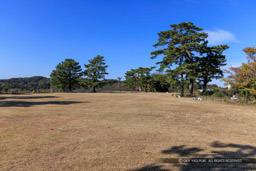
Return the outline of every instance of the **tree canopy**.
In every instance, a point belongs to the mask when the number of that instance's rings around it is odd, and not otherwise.
[[[225,71],[230,75],[222,80],[226,82],[225,83],[226,85],[230,85],[232,90],[237,93],[237,94],[242,95],[248,98],[250,98],[250,96],[254,97],[255,100],[256,98],[256,48],[254,47],[248,47],[242,50],[247,54],[247,63],[242,63],[242,66],[238,67],[232,67]]]
[[[230,47],[226,45],[217,45],[219,46],[214,46],[210,47],[204,46],[200,51],[201,54],[205,54],[206,55],[200,58],[196,58],[199,63],[199,65],[197,67],[197,75],[199,82],[202,82],[203,88],[203,92],[206,92],[206,87],[209,82],[210,82],[214,79],[218,79],[223,77],[223,70],[221,67],[225,66],[226,64],[225,54],[224,56],[222,52]]]
[[[179,84],[181,96],[184,96],[184,85],[188,83],[189,95],[193,95],[194,84],[195,80],[199,78],[203,78],[204,84],[210,82],[214,78],[219,78],[222,74],[220,67],[224,65],[225,57],[222,53],[229,46],[223,45],[208,47],[207,42],[207,33],[202,32],[203,29],[196,26],[191,22],[181,22],[183,23],[170,25],[171,29],[172,30],[162,31],[157,35],[159,36],[158,43],[155,44],[154,47],[162,47],[155,51],[151,52],[151,59],[155,59],[157,56],[162,55],[163,57],[161,61],[156,63],[160,65],[159,71],[165,70],[172,79],[172,84]],[[203,54],[207,54],[206,56],[202,56]],[[198,72],[205,71],[202,73]]]
[[[106,71],[107,67],[108,67],[105,62],[104,56],[97,55],[97,56],[87,62],[89,62],[89,64],[84,64],[85,68],[84,75],[86,78],[86,80],[83,85],[86,87],[91,87],[93,88],[93,92],[96,92],[96,87],[99,86],[100,81],[101,79],[105,79],[105,75],[109,74]]]
[[[131,70],[126,72],[125,77],[126,78],[125,85],[129,86],[127,87],[131,87],[135,88],[138,87],[146,92],[149,90],[149,87],[152,81],[152,77],[150,73],[155,67],[149,67],[151,68],[144,67],[146,68],[140,67],[136,69],[131,69]]]
[[[183,23],[170,25],[171,30],[166,31],[162,31],[158,34],[159,38],[157,43],[152,46],[157,47],[162,46],[163,48],[150,53],[152,55],[151,59],[155,58],[159,55],[163,55],[163,60],[156,64],[160,64],[160,70],[167,69],[165,68],[170,68],[174,65],[178,66],[174,69],[172,69],[172,73],[176,75],[180,83],[181,91],[181,96],[185,95],[184,94],[184,90],[185,78],[186,77],[190,79],[190,83],[192,86],[196,75],[194,73],[196,63],[195,62],[195,52],[199,52],[199,49],[203,46],[203,42],[207,37],[207,33],[199,32],[203,30],[203,29],[195,26],[192,22],[187,22],[189,23],[181,22]],[[193,87],[191,87],[191,88],[193,92]]]
[[[80,65],[79,64],[79,63],[72,59],[65,59],[65,61],[63,61],[57,65],[55,71],[54,69],[50,75],[51,79],[50,80],[51,84],[56,87],[62,91],[71,91],[75,89],[79,86],[79,80],[83,74],[82,75],[82,70]]]

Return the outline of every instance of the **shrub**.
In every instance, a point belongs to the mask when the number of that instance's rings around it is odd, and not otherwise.
[[[215,93],[212,91],[207,91],[202,94],[205,96],[211,96]]]
[[[47,90],[41,90],[40,93],[49,93],[49,91]]]
[[[252,104],[256,104],[256,100],[254,100],[253,99]]]

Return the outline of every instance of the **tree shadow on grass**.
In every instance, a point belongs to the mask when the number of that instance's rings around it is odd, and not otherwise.
[[[190,148],[185,148],[185,145],[180,145],[182,146],[174,146],[170,149],[164,150],[161,152],[164,154],[179,154],[181,158],[182,157],[191,156],[193,154],[197,153],[201,151],[202,151],[204,150],[196,147]]]
[[[16,95],[14,96],[0,96],[0,100],[11,99],[38,99],[53,98],[59,98],[56,96],[29,96],[17,95],[19,96]]]
[[[30,107],[36,105],[67,105],[81,103],[88,103],[90,102],[84,101],[52,101],[40,102],[36,102],[20,101],[0,101],[0,107]]]
[[[160,159],[157,163],[145,166],[144,167],[132,170],[133,171],[168,171],[164,167],[169,165],[175,166],[179,170],[183,171],[192,170],[216,170],[220,171],[233,170],[256,170],[256,147],[248,145],[235,144],[233,143],[228,144],[217,142],[212,142],[211,147],[215,149],[208,153],[202,154],[206,150],[196,147],[188,148],[184,145],[178,146],[174,146],[169,149],[162,151],[162,154],[167,154],[165,155],[176,154],[181,158],[168,158],[168,157]],[[207,160],[211,158],[213,162],[179,162],[179,159],[203,158]],[[223,162],[222,163],[223,159],[242,159],[237,161],[243,161],[241,162]]]
[[[96,93],[120,93],[118,94],[123,93],[128,93],[124,91],[99,91]]]
[[[171,170],[162,168],[162,166],[161,165],[157,165],[151,164],[153,165],[148,165],[138,169],[132,170],[129,171],[169,171]]]

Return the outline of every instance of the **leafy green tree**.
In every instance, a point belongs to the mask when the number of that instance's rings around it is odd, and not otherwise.
[[[93,88],[93,92],[96,92],[96,87],[99,86],[100,82],[101,79],[105,79],[105,75],[107,75],[106,68],[108,67],[105,62],[104,56],[101,56],[99,55],[93,58],[94,59],[87,61],[90,63],[86,65],[86,64],[84,65],[86,69],[85,68],[84,74],[86,78],[86,80],[88,81],[84,82],[84,86],[87,87],[91,87]]]
[[[151,68],[144,67],[146,68],[140,67],[137,70],[138,76],[139,76],[138,78],[139,84],[145,92],[148,92],[149,90],[150,85],[152,81],[153,80],[151,75],[150,72],[156,67],[149,67]]]
[[[166,74],[161,74],[155,73],[151,75],[153,76],[152,77],[153,79],[151,87],[156,91],[159,92],[167,92],[171,84],[170,85],[169,79],[170,79],[168,75]]]
[[[126,72],[125,74],[125,78],[126,80],[124,81],[124,85],[128,87],[133,89],[134,91],[138,85],[139,86],[138,78],[136,74],[136,70],[135,69],[131,69],[131,70]]]
[[[205,56],[200,58],[196,58],[199,63],[199,65],[197,69],[198,74],[198,78],[199,82],[202,82],[203,88],[203,93],[206,92],[207,84],[213,80],[211,79],[218,79],[223,77],[223,70],[220,68],[226,65],[225,61],[226,63],[225,55],[223,55],[223,51],[229,48],[229,46],[225,45],[218,45],[220,46],[216,46],[208,47],[206,46],[202,48],[200,53],[203,54],[205,54]]]
[[[131,69],[131,71],[127,71],[125,75],[126,80],[125,83],[126,86],[134,88],[137,87],[139,87],[146,92],[148,92],[150,86],[153,79],[150,73],[155,67],[149,67],[151,68],[144,67],[146,68],[140,67],[136,69]]]
[[[65,59],[64,63],[63,61],[57,65],[55,71],[54,69],[50,75],[51,78],[50,81],[52,85],[63,91],[71,91],[75,89],[79,86],[79,80],[83,74],[82,75],[82,70],[80,65],[79,64],[79,63],[72,59]]]
[[[159,36],[158,43],[155,44],[154,47],[164,47],[162,48],[150,53],[152,55],[151,59],[153,59],[160,55],[164,55],[162,60],[156,64],[160,64],[160,70],[169,69],[174,65],[177,68],[171,69],[172,73],[179,81],[181,92],[181,96],[184,96],[184,89],[185,79],[188,78],[191,85],[190,88],[190,93],[193,93],[193,85],[195,78],[195,64],[196,66],[195,57],[195,53],[199,51],[200,47],[203,46],[203,42],[207,37],[207,33],[200,33],[203,29],[195,26],[192,22],[181,22],[183,23],[170,25],[172,29],[167,31],[162,31],[157,35]]]

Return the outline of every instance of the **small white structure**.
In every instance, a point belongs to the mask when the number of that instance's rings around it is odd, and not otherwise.
[[[203,89],[198,89],[198,90],[201,94],[203,91]]]
[[[231,89],[232,88],[231,84],[228,84],[228,89]]]
[[[237,98],[234,94],[232,98],[231,96],[231,100],[237,100]]]
[[[193,97],[193,100],[196,100],[196,97]]]
[[[181,98],[180,94],[178,97],[179,98]]]
[[[200,97],[198,97],[198,101],[202,101],[202,98]]]

